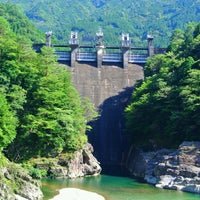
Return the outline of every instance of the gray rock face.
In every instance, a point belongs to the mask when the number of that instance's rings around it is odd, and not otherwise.
[[[1,183],[0,186],[0,199],[11,200],[22,200],[20,199],[40,200],[44,197],[40,189],[40,184],[39,182],[32,179],[25,170],[24,170],[19,166],[15,164],[11,163],[5,168],[0,168]]]
[[[99,163],[92,153],[93,152],[93,148],[91,144],[88,143],[83,150],[81,150],[77,151],[74,157],[70,161],[59,158],[58,159],[57,163],[50,167],[49,170],[49,174],[54,177],[71,178],[82,177],[92,175],[96,175],[100,174],[101,170]]]
[[[12,163],[8,163],[8,166],[0,168],[0,200],[40,200],[44,197],[40,189],[40,182],[33,179],[28,173],[28,172],[23,169],[18,165]],[[69,161],[67,158],[65,159],[62,157],[54,158],[54,163],[50,163],[36,164],[37,168],[43,169],[47,170],[52,177],[73,178],[100,174],[101,170],[99,163],[93,155],[93,148],[91,144],[87,144],[83,150],[77,151],[73,158]]]
[[[93,151],[93,147],[89,144],[87,144],[86,148],[77,152],[75,157],[68,165],[68,176],[69,178],[73,178],[85,176],[92,175],[96,175],[100,174],[101,170],[99,163],[93,155],[92,153]]]
[[[186,191],[200,194],[200,142],[183,142],[179,147],[177,151],[175,151],[164,149],[155,152],[151,152],[145,153],[140,150],[133,151],[131,152],[132,156],[129,156],[127,164],[129,170],[132,175],[144,179],[147,183],[154,184],[156,187],[169,189]]]

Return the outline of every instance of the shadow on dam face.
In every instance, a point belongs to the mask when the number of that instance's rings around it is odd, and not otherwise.
[[[102,167],[107,166],[115,166],[120,165],[123,158],[123,153],[127,147],[127,137],[124,130],[125,127],[124,110],[127,105],[132,93],[135,84],[137,80],[143,79],[143,67],[138,65],[130,64],[127,69],[123,69],[122,67],[114,65],[103,65],[100,69],[90,64],[76,63],[75,68],[71,69],[72,75],[72,79],[74,84],[81,96],[86,97],[92,102],[99,112],[100,116],[97,120],[90,123],[92,130],[88,134],[89,142],[93,145],[94,149],[94,154],[100,162]]]
[[[100,117],[95,121],[91,123],[92,129],[88,134],[89,141],[93,144],[95,150],[94,153],[96,157],[100,162],[104,166],[119,166],[122,161],[124,152],[127,150],[128,145],[127,136],[125,132],[125,125],[124,110],[131,96],[134,87],[127,87],[121,92],[117,95],[109,98],[104,101],[99,107]]]

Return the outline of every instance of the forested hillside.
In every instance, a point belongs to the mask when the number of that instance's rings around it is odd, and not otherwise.
[[[44,42],[44,33],[35,27],[31,21],[21,12],[18,10],[16,5],[12,4],[6,4],[0,3],[0,16],[6,19],[8,22],[12,31],[17,35],[28,39],[33,42]]]
[[[7,187],[11,188],[13,193],[19,193],[22,186],[17,180],[18,171],[13,163],[10,169],[11,161],[21,163],[23,167],[28,168],[33,176],[40,178],[44,171],[45,176],[49,170],[37,171],[33,158],[46,159],[55,157],[62,154],[66,161],[70,159],[74,152],[82,148],[87,142],[87,137],[85,133],[87,128],[86,123],[96,115],[90,103],[86,100],[81,99],[78,93],[71,83],[70,73],[65,66],[58,65],[52,48],[43,47],[40,54],[32,50],[32,42],[44,42],[44,34],[36,29],[34,25],[13,5],[0,3],[0,177],[1,183],[0,190],[4,190],[10,193]],[[171,38],[171,42],[165,55],[157,55],[149,58],[144,68],[145,80],[138,82],[130,103],[125,112],[127,124],[126,129],[130,136],[130,143],[148,149],[164,147],[175,147],[185,140],[200,140],[200,25],[190,23],[184,31],[179,29],[174,32]],[[141,40],[146,38],[146,34],[150,32],[157,38],[156,43],[165,46],[174,28],[179,27],[184,28],[187,22],[199,20],[200,2],[196,0],[169,1],[164,3],[160,0],[154,1],[143,0],[139,1],[124,0],[118,1],[110,0],[88,1],[84,2],[79,0],[69,1],[24,1],[12,1],[20,6],[21,10],[44,32],[52,29],[56,37],[61,40],[67,41],[70,30],[78,30],[84,42],[93,42],[95,33],[99,26],[103,27],[106,42],[110,44],[117,42],[122,31],[130,33],[135,45],[141,44]],[[19,175],[24,178],[23,183],[27,180],[27,176],[23,172]],[[5,168],[9,168],[9,173],[6,174]],[[15,174],[12,178],[9,174]]]
[[[14,8],[9,5],[4,5],[0,4],[0,8],[5,12],[0,17],[0,110],[0,152],[4,152],[10,159],[17,161],[23,161],[32,157],[43,156],[55,156],[62,152],[73,152],[83,147],[87,140],[85,133],[86,129],[86,121],[91,118],[86,114],[85,109],[88,109],[86,105],[83,106],[79,95],[71,83],[70,74],[65,67],[60,66],[56,63],[56,59],[51,48],[43,47],[41,55],[34,52],[32,48],[31,40],[37,41],[40,37],[34,39],[30,33],[37,33],[36,28],[22,15]]]
[[[39,0],[32,1],[22,0],[0,0],[0,2],[11,2],[18,5],[20,8],[37,27],[44,32],[51,30],[53,31],[55,36],[62,41],[67,42],[71,30],[75,30],[78,31],[80,36],[85,43],[95,42],[95,34],[99,26],[101,26],[104,32],[104,40],[106,44],[118,44],[121,32],[129,32],[133,42],[133,45],[146,45],[146,35],[149,33],[154,35],[156,46],[166,47],[169,43],[169,39],[173,30],[177,28],[184,29],[188,22],[196,22],[200,21],[200,4],[199,0],[169,0],[165,1],[161,0],[156,0],[152,1],[146,0],[90,0],[86,1],[80,0],[56,0],[58,1],[46,0],[41,1]]]
[[[177,147],[183,140],[194,141],[200,140],[200,24],[193,26],[190,24],[185,31],[180,30],[176,30],[173,34],[171,42],[169,46],[168,51],[165,55],[157,55],[149,59],[144,69],[145,79],[142,83],[138,83],[138,87],[133,94],[130,104],[126,109],[127,126],[127,130],[131,135],[132,140],[135,145],[144,147],[148,149],[163,147]]]

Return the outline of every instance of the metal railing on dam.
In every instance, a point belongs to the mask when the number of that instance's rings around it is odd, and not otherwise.
[[[71,53],[68,51],[55,51],[55,55],[58,56],[58,61],[70,61],[71,59]]]
[[[123,54],[121,53],[103,53],[102,56],[102,62],[112,63],[116,63],[123,62]],[[94,52],[77,52],[76,57],[76,61],[85,62],[93,62],[97,61],[97,54]],[[148,54],[139,54],[129,53],[128,56],[128,63],[136,63],[140,64],[146,63],[146,59],[148,58]],[[68,51],[55,51],[55,55],[58,56],[58,62],[61,61],[70,61],[71,59],[71,53]]]
[[[88,62],[96,61],[97,60],[97,56],[96,53],[92,52],[77,52],[76,57],[76,61],[83,61],[81,62],[87,61],[85,62],[89,61]]]

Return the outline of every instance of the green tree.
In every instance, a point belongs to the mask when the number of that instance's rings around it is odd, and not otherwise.
[[[199,86],[200,74],[200,70],[194,69],[193,69],[189,71],[188,75],[184,81],[183,85],[181,89],[180,95],[182,99],[183,103],[184,111],[183,109],[184,116],[184,120],[187,125],[184,130],[185,138],[188,140],[200,140],[200,136],[199,132],[200,128],[200,118],[199,114],[200,110],[200,91]]]
[[[2,150],[6,147],[12,142],[16,135],[16,128],[18,124],[16,118],[10,110],[9,106],[5,97],[1,92],[0,94],[0,150],[2,153]]]
[[[157,55],[149,59],[144,69],[145,75],[145,80],[134,92],[132,96],[131,102],[126,109],[127,129],[133,139],[133,143],[137,145],[149,148],[156,147],[175,147],[185,140],[200,140],[200,136],[199,132],[200,128],[200,117],[199,113],[200,103],[200,91],[199,82],[200,78],[199,57],[199,52],[200,36],[198,33],[198,24],[196,28],[190,24],[184,34],[179,30],[174,33],[171,43],[166,54],[164,55]]]
[[[59,66],[56,61],[52,48],[44,47],[41,54],[37,54],[32,50],[30,42],[24,37],[13,33],[7,20],[0,16],[0,91],[3,96],[1,104],[2,120],[2,126],[0,126],[2,139],[1,145],[1,149],[7,147],[6,154],[12,159],[19,161],[30,158],[33,156],[55,156],[62,152],[75,151],[83,147],[87,140],[85,133],[87,120],[91,119],[95,113],[88,102],[83,107],[83,102],[75,89],[72,85],[70,75],[66,67]],[[12,121],[9,126],[5,123]],[[8,121],[4,119],[6,115]],[[11,9],[14,13],[16,12]]]
[[[81,104],[81,100],[76,90],[71,84],[70,74],[65,67],[59,66],[56,64],[53,52],[50,48],[44,47],[41,54],[37,57],[38,63],[38,70],[34,70],[38,76],[32,75],[36,78],[34,87],[27,89],[27,101],[24,107],[24,112],[19,129],[19,132],[13,146],[11,146],[11,153],[13,148],[19,150],[13,154],[21,155],[16,159],[27,159],[33,156],[55,156],[62,152],[72,151],[73,152],[83,147],[83,145],[87,142],[87,138],[85,134],[86,128],[86,119],[84,116],[85,110]],[[32,145],[34,141],[34,146]]]
[[[20,12],[16,5],[9,3],[0,3],[0,17],[3,17],[9,24],[11,29],[16,35],[25,37],[25,38],[35,42],[39,42],[40,43],[44,42],[44,40],[42,32],[37,29],[29,20],[25,15]]]
[[[181,49],[180,49],[182,46],[184,42],[184,31],[180,29],[176,29],[173,33],[171,39],[171,41],[168,47],[168,51],[170,51],[176,54],[179,53],[180,53]]]

